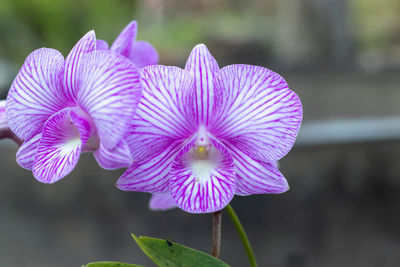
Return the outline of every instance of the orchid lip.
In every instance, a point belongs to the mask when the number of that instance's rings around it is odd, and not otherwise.
[[[190,162],[192,170],[195,176],[195,183],[203,183],[209,180],[211,173],[217,165],[216,162],[219,153],[214,146],[208,145],[209,146],[193,147],[189,152]]]
[[[82,152],[90,152],[98,150],[100,146],[100,140],[98,135],[97,132],[95,124],[92,118],[83,110],[79,107],[76,107],[74,111],[75,114],[89,123],[91,131],[89,139],[85,142],[83,147],[82,148]]]

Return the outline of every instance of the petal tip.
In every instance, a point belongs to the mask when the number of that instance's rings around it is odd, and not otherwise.
[[[200,44],[195,45],[193,49],[207,49],[208,51],[208,47],[203,43],[198,43]]]
[[[115,186],[118,189],[122,191],[130,191],[128,190],[127,190],[126,183],[123,181],[127,175],[125,174],[127,173],[125,173],[121,175],[115,183],[114,187]]]
[[[96,34],[95,36],[95,31],[93,28],[92,30],[88,31],[86,35],[84,36],[93,37],[95,38]]]
[[[132,28],[137,28],[137,24],[138,25],[136,20],[132,20],[126,27],[127,28],[131,28],[134,27]]]
[[[201,43],[200,43],[196,45],[195,45],[192,50],[191,53],[199,52],[203,54],[205,53],[206,54],[210,54],[210,52],[208,48],[205,44]]]

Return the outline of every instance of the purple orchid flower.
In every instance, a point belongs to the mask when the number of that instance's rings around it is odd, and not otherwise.
[[[100,166],[108,169],[126,166],[130,153],[122,140],[127,130],[128,124],[135,111],[141,96],[141,83],[138,69],[133,63],[124,57],[112,51],[96,51],[96,40],[94,31],[90,31],[76,44],[65,60],[57,50],[46,48],[36,50],[29,55],[15,79],[8,94],[6,104],[6,114],[9,126],[18,138],[24,141],[17,153],[17,161],[22,167],[33,171],[33,175],[40,181],[46,183],[53,183],[64,177],[71,172],[76,165],[82,152],[92,151]]]
[[[157,64],[159,59],[158,53],[153,46],[149,43],[145,41],[136,41],[137,29],[137,21],[133,21],[127,25],[114,42],[111,46],[110,50],[115,51],[126,57],[134,63],[140,68],[151,65]],[[107,42],[103,40],[97,40],[97,50],[108,50],[109,46]]]
[[[167,66],[151,66],[141,69],[143,96],[126,138],[132,156],[136,160],[120,178],[116,184],[119,189],[127,191],[139,191],[157,194],[170,194],[177,206],[185,211],[193,213],[208,213],[223,209],[231,200],[235,194],[244,195],[285,192],[289,188],[288,183],[276,166],[276,162],[288,153],[295,141],[302,119],[302,105],[297,95],[289,89],[287,84],[281,76],[263,67],[244,65],[232,65],[219,69],[218,64],[205,46],[201,44],[193,49],[184,69]]]

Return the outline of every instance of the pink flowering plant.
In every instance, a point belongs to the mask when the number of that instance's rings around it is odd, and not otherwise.
[[[232,65],[219,69],[217,62],[209,52],[205,45],[197,45],[192,51],[184,69],[161,65],[147,67],[140,70],[143,83],[143,96],[126,138],[131,154],[135,161],[116,183],[120,190],[148,192],[172,197],[177,206],[185,211],[193,213],[208,213],[221,210],[231,201],[234,195],[246,195],[285,192],[289,187],[287,182],[278,169],[275,163],[291,149],[297,135],[302,117],[301,102],[295,93],[289,89],[284,79],[276,73],[261,67],[246,65]],[[165,209],[164,204],[169,206],[169,201],[160,204],[160,209]],[[155,208],[157,201],[153,200],[151,205]]]
[[[252,267],[257,265],[245,232],[232,208],[229,204],[235,195],[246,196],[256,194],[275,194],[287,191],[290,187],[279,169],[277,162],[288,153],[295,141],[302,119],[302,105],[297,95],[291,90],[281,76],[263,67],[247,65],[231,65],[221,68],[204,44],[195,45],[183,69],[172,66],[158,65],[158,54],[150,42],[136,41],[137,23],[133,20],[120,34],[110,47],[104,40],[96,40],[94,31],[89,32],[79,40],[65,59],[56,49],[43,48],[33,51],[27,58],[11,86],[6,101],[0,101],[0,138],[13,138],[20,146],[17,155],[17,161],[20,166],[33,172],[34,177],[44,183],[53,183],[68,175],[75,167],[82,152],[92,152],[100,167],[107,169],[128,168],[115,184],[120,190],[152,193],[150,208],[156,210],[165,210],[177,207],[188,213],[213,213],[212,256],[167,240],[133,236],[139,246],[158,266],[229,266],[219,260],[221,228],[221,211],[225,209],[236,227],[245,247]],[[136,266],[117,262],[96,262],[86,266]]]

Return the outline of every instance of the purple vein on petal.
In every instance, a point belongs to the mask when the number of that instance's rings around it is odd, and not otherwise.
[[[66,96],[71,99],[75,100],[79,87],[80,75],[82,71],[82,64],[79,63],[84,56],[85,55],[95,50],[96,48],[96,41],[95,32],[92,30],[82,37],[73,48],[67,57],[65,61],[64,80],[64,88]]]
[[[40,181],[46,183],[53,183],[64,177],[72,171],[78,162],[82,147],[86,142],[90,135],[90,124],[83,118],[78,117],[77,115],[71,116],[71,112],[73,112],[74,108],[66,108],[55,114],[46,121],[38,147],[35,156],[33,167],[33,175]]]
[[[85,70],[81,75],[81,83],[77,98],[78,105],[89,114],[96,126],[100,141],[105,149],[112,150],[120,141],[124,136],[128,129],[129,123],[133,116],[141,96],[141,83],[138,69],[134,64],[124,57],[115,52],[103,50],[86,55],[81,61]]]
[[[216,83],[217,98],[215,111],[216,115],[211,127],[211,132],[225,143],[228,147],[239,149],[256,159],[272,162],[280,159],[289,151],[293,144],[297,135],[302,118],[302,108],[300,100],[294,92],[289,89],[283,78],[269,70],[261,67],[245,65],[231,65],[220,70],[217,76]]]
[[[232,157],[223,145],[216,140],[212,140],[213,146],[209,153],[210,159],[197,159],[195,152],[190,144],[184,147],[177,155],[171,168],[170,179],[169,185],[171,194],[180,208],[188,212],[195,213],[208,213],[223,209],[231,200],[235,194],[236,182],[236,177],[235,168]]]
[[[219,68],[217,63],[204,44],[199,44],[194,47],[187,61],[185,69],[191,72],[194,76],[195,94],[196,119],[198,125],[203,124],[208,125],[212,110],[213,110],[214,98],[214,73],[218,71]]]
[[[168,191],[168,186],[170,167],[175,156],[182,146],[181,142],[176,142],[160,153],[144,160],[133,163],[123,175],[118,179],[116,186],[120,189],[126,191],[137,191],[153,193],[162,193]]]
[[[44,123],[51,115],[65,107],[65,104],[69,101],[62,95],[61,86],[61,79],[60,74],[62,70],[64,61],[63,57],[57,50],[44,48],[33,51],[29,56],[21,68],[12,85],[8,94],[6,104],[6,114],[9,126],[16,135],[22,140],[26,140],[41,132]]]
[[[193,135],[195,131],[195,126],[193,122],[193,109],[188,94],[192,89],[192,78],[189,72],[176,67],[156,66],[149,66],[141,70],[143,89],[143,94],[135,116],[131,121],[131,125],[127,139],[133,158],[141,158],[158,153],[165,149],[176,140],[183,141]]]

